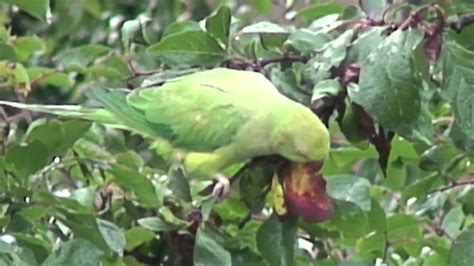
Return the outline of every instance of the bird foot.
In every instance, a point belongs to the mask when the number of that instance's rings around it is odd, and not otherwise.
[[[215,174],[214,179],[216,182],[214,186],[212,191],[212,195],[219,201],[220,201],[224,200],[229,193],[230,191],[230,183],[229,179],[224,176],[220,174]]]

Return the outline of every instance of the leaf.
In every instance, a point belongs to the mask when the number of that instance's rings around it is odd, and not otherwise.
[[[471,225],[460,234],[455,240],[450,251],[448,259],[448,265],[465,266],[470,266],[474,258],[474,253],[472,252],[472,248],[474,245],[474,225]]]
[[[97,219],[97,223],[99,231],[101,235],[110,249],[111,250],[117,253],[122,254],[126,243],[125,235],[123,233],[120,228],[116,225],[108,221],[101,219]]]
[[[42,51],[44,52],[46,49],[46,44],[44,40],[35,35],[31,36],[25,37],[19,37],[14,40],[15,52],[19,60],[23,61],[29,59],[35,52]]]
[[[16,233],[12,235],[16,238],[16,239],[19,246],[26,247],[33,251],[35,257],[38,262],[43,262],[48,256],[49,252],[51,248],[51,244],[46,240],[26,234],[22,233]]]
[[[132,227],[125,232],[126,241],[126,245],[125,250],[130,251],[134,249],[144,243],[152,240],[155,236],[155,234],[151,231],[147,229],[140,227]]]
[[[328,79],[320,81],[314,85],[311,100],[312,105],[313,105],[318,101],[328,96],[335,96],[339,94],[339,93],[343,91],[343,89],[339,81],[332,79]]]
[[[100,45],[90,44],[91,45],[86,45],[78,47],[65,50],[56,56],[54,59],[58,61],[59,67],[66,68],[70,68],[82,70],[94,61],[99,58],[105,55],[112,50],[108,47]]]
[[[3,1],[17,6],[21,9],[33,16],[41,20],[45,20],[48,21],[51,14],[50,5],[50,1],[48,0],[37,0],[33,1],[27,0],[1,0]]]
[[[133,43],[146,44],[144,45],[151,43],[147,33],[147,27],[149,23],[150,25],[151,19],[144,16],[139,16],[137,19],[133,20],[126,21],[123,25],[121,29],[121,39],[123,46],[129,49],[131,44]]]
[[[194,249],[194,265],[198,266],[209,265],[213,265],[232,266],[232,261],[231,254],[220,245],[216,240],[209,228],[211,228],[207,226],[203,228],[199,228],[196,234],[196,237]]]
[[[272,82],[279,91],[284,95],[295,101],[296,101],[305,105],[309,105],[310,101],[310,96],[303,91],[299,89],[299,85],[297,79],[296,74],[292,68],[289,68],[284,71],[279,70],[275,69],[271,72],[271,76],[270,78]]]
[[[474,87],[472,83],[468,81],[463,77],[460,81],[459,86],[456,93],[454,102],[453,106],[456,123],[458,129],[468,136],[474,136]],[[470,138],[473,139],[473,137]]]
[[[129,190],[133,191],[140,202],[145,205],[152,207],[156,207],[160,205],[156,192],[152,183],[149,179],[137,172],[127,168],[121,165],[117,165],[108,171],[115,177],[115,182],[125,190]]]
[[[465,215],[463,211],[462,206],[460,206],[450,210],[444,217],[443,221],[442,222],[441,227],[444,231],[447,234],[452,238],[456,238],[462,233],[461,229],[464,221]]]
[[[379,123],[386,129],[393,130],[403,136],[411,136],[419,121],[421,110],[421,97],[419,89],[422,85],[415,75],[416,71],[412,65],[412,59],[414,51],[420,43],[422,39],[422,33],[416,30],[409,30],[405,31],[397,31],[393,33],[381,43],[377,49],[371,53],[366,61],[362,64],[359,81],[359,86],[352,86],[348,87],[348,94],[353,101],[360,105]]]
[[[312,86],[323,80],[330,78],[332,68],[337,68],[346,58],[347,52],[347,48],[352,41],[352,39],[355,33],[353,30],[346,31],[335,39],[331,41],[326,43],[322,49],[323,51],[317,54],[316,56],[309,60],[303,73],[303,79],[309,81]]]
[[[344,7],[342,5],[335,3],[323,3],[321,4],[317,4],[303,9],[298,12],[298,16],[303,18],[309,21],[317,20],[318,19],[331,14],[340,14],[344,11]]]
[[[211,37],[208,33],[200,31],[193,31],[191,32],[185,32],[169,35],[164,38],[158,43],[147,48],[147,52],[153,55],[155,55],[166,64],[174,66],[212,66],[224,60],[226,56],[225,52],[215,39]]]
[[[167,26],[163,34],[162,39],[170,35],[181,33],[190,32],[202,32],[203,30],[199,24],[195,21],[185,21],[181,22],[174,22]]]
[[[369,193],[370,183],[367,179],[355,176],[347,175],[336,175],[332,176],[324,176],[327,183],[326,191],[330,197],[355,204],[365,211],[370,211],[371,207],[370,195]]]
[[[72,87],[74,81],[70,79],[70,77],[66,74],[61,72],[57,72],[56,70],[48,68],[40,67],[27,68],[30,79],[34,80],[38,79],[38,83],[51,85],[57,87]]]
[[[222,44],[227,47],[230,31],[231,13],[230,9],[226,6],[220,6],[214,14],[210,15],[206,20],[205,25],[207,30],[210,34],[213,37],[217,40]]]
[[[280,48],[286,40],[290,34],[288,30],[281,26],[277,24],[266,21],[262,21],[255,24],[244,27],[241,31],[241,34],[259,35],[261,43],[265,49]]]
[[[74,239],[63,243],[60,245],[59,249],[55,250],[46,260],[43,265],[53,266],[72,265],[79,265],[83,266],[88,265],[99,265],[100,259],[104,253],[90,242],[86,240],[82,239]]]
[[[296,239],[296,232],[297,228],[296,219],[291,219],[284,222],[280,222],[276,214],[274,214],[264,222],[258,230],[256,235],[258,252],[262,255],[269,265],[282,266],[288,266],[293,264]]]
[[[288,39],[285,43],[285,46],[289,46],[303,53],[309,53],[321,51],[325,44],[331,40],[331,37],[327,33],[319,32],[314,32],[308,29],[298,29],[290,35]]]
[[[27,178],[28,176],[33,174],[47,165],[51,158],[44,155],[49,153],[46,145],[39,140],[35,140],[30,143],[17,144],[10,147],[7,152],[5,159],[7,164],[11,164],[21,178]]]
[[[419,240],[423,237],[421,232],[421,228],[419,222],[413,217],[406,214],[399,213],[391,216],[387,217],[387,241],[395,242],[394,246],[402,248],[409,254],[416,256],[415,254],[419,254],[423,245]]]
[[[94,16],[98,18],[100,17],[101,13],[101,5],[99,0],[81,0],[82,7],[88,12]]]
[[[144,228],[152,231],[161,232],[174,231],[180,229],[181,227],[182,226],[170,223],[169,223],[159,218],[155,217],[150,217],[146,218],[142,218],[137,220],[138,224]]]
[[[173,191],[173,195],[180,199],[185,201],[190,202],[192,201],[191,192],[189,183],[181,169],[170,167],[168,174],[169,179],[169,183],[168,187]]]

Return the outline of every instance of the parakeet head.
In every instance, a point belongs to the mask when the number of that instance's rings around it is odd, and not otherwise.
[[[309,163],[324,160],[327,156],[329,152],[330,140],[328,131],[324,124],[320,121],[318,117],[305,107],[303,107],[290,114],[287,114],[280,120],[279,125],[276,129],[274,137],[274,144],[279,154],[291,161],[303,163]]]

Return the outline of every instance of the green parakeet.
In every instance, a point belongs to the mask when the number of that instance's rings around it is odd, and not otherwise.
[[[280,155],[291,161],[302,163],[308,163],[325,159],[329,150],[329,133],[325,126],[310,109],[284,96],[260,73],[219,68],[182,76],[169,80],[161,86],[137,89],[129,93],[123,90],[95,87],[89,91],[89,96],[102,104],[103,108],[92,108],[70,105],[40,105],[1,101],[0,104],[41,112],[51,113],[56,115],[84,119],[114,125],[119,128],[131,130],[151,138],[158,138],[171,144],[173,148],[184,152],[183,165],[187,176],[194,178],[222,178],[221,172],[229,166],[258,156],[275,154]]]

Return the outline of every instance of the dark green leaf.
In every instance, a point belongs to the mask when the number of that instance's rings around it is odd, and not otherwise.
[[[181,228],[181,226],[164,221],[163,220],[156,217],[151,217],[147,218],[143,218],[137,221],[139,225],[149,230],[159,232],[164,232],[177,230]]]
[[[221,6],[217,11],[206,19],[205,25],[208,32],[217,40],[225,46],[227,46],[229,34],[230,33],[231,11],[227,6]]]
[[[39,19],[48,21],[50,18],[51,14],[50,5],[50,1],[48,0],[37,0],[33,1],[27,0],[1,0],[3,1],[17,6],[21,9],[33,16]]]
[[[134,227],[130,229],[128,229],[125,233],[126,241],[126,245],[125,249],[129,251],[134,249],[140,245],[153,239],[154,239],[155,235],[153,232],[147,229],[140,227]]]
[[[148,53],[155,55],[165,63],[174,66],[212,66],[224,60],[226,56],[225,52],[215,39],[211,37],[208,33],[200,31],[193,31],[191,32],[185,32],[169,35],[164,38],[158,43],[151,46],[147,49]]]
[[[122,188],[126,190],[130,190],[134,192],[139,201],[147,206],[156,207],[160,205],[157,194],[151,181],[146,177],[137,172],[122,166],[118,165],[109,171],[114,175],[116,181]]]
[[[12,165],[20,177],[25,178],[33,174],[39,170],[46,166],[51,159],[52,158],[44,155],[48,153],[48,148],[41,140],[35,140],[30,143],[17,144],[9,148],[5,158],[6,162],[7,163]]]
[[[416,127],[421,113],[421,98],[419,89],[422,85],[420,80],[416,79],[415,75],[416,71],[412,65],[412,59],[414,51],[420,43],[422,39],[422,33],[416,30],[410,30],[406,31],[397,31],[393,33],[381,43],[377,49],[370,54],[368,58],[362,66],[360,74],[359,86],[351,86],[348,91],[350,98],[355,102],[361,105],[378,122],[386,128],[393,130],[404,136],[410,136]]]
[[[274,214],[264,222],[257,232],[257,247],[261,255],[262,255],[269,265],[274,265],[287,266],[292,265],[294,257],[294,253],[296,241],[296,220],[288,220],[284,222],[280,222],[277,215]]]

